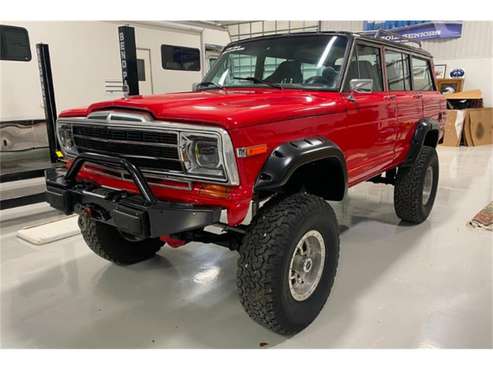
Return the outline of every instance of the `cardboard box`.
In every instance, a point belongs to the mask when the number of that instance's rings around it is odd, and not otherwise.
[[[465,144],[468,146],[486,145],[493,144],[493,108],[480,108],[476,109],[466,109],[466,115],[464,121],[464,132]]]
[[[459,146],[462,142],[468,146],[472,146],[493,144],[493,108],[472,108],[474,109],[452,110],[447,110],[447,117],[444,128],[444,136],[442,145],[447,146]]]
[[[443,141],[442,145],[447,146],[459,146],[461,141],[465,115],[465,110],[447,110],[447,117],[444,128],[444,134]]]

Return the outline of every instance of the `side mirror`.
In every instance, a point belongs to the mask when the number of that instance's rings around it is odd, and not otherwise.
[[[363,93],[369,93],[373,91],[373,80],[371,79],[351,79],[350,82],[350,87],[351,91],[353,91]]]
[[[192,84],[192,91],[195,91],[193,92],[197,91],[197,87],[199,83],[197,82],[196,82]]]

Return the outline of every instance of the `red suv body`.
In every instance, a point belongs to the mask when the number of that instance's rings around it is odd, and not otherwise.
[[[77,212],[142,239],[146,237],[159,237],[173,245],[192,240],[209,241],[233,245],[245,243],[241,237],[215,238],[202,231],[207,222],[219,224],[218,210],[226,210],[227,218],[223,226],[233,231],[224,235],[249,232],[240,227],[252,205],[254,217],[261,202],[281,194],[288,196],[302,191],[329,200],[342,200],[348,187],[368,180],[393,184],[399,181],[398,169],[402,167],[401,178],[413,166],[425,146],[435,148],[439,139],[446,108],[445,99],[436,89],[431,55],[421,49],[386,40],[349,33],[329,32],[270,36],[235,42],[227,46],[219,59],[195,91],[151,96],[136,96],[93,104],[87,108],[66,110],[60,114],[58,136],[67,160],[68,174],[53,173],[47,178],[50,204],[68,213]],[[175,228],[154,229],[168,231],[162,236],[145,229],[181,216],[160,211],[164,217],[152,219],[152,211],[143,207],[144,216],[133,213],[120,204],[122,200],[148,191],[153,200],[193,207],[191,212],[200,212],[205,207],[213,207],[215,215],[195,223],[192,216]],[[424,207],[428,181],[436,181],[434,176],[423,180],[421,199]],[[289,325],[280,327],[259,321],[279,332],[298,330]],[[255,310],[243,302],[252,317]],[[99,195],[107,203],[94,201]]]

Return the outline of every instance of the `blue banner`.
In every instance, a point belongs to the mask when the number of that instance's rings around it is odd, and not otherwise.
[[[462,33],[462,22],[448,21],[439,22],[423,21],[386,21],[382,22],[374,21],[364,21],[364,30],[372,33],[381,29],[395,33],[401,36],[416,40],[444,39],[461,37]],[[381,37],[392,40],[392,36],[385,35]]]

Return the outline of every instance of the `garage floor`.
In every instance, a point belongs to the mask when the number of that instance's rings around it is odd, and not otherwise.
[[[235,290],[236,253],[219,247],[195,243],[179,249],[164,248],[155,259],[130,267],[114,266],[91,253],[79,235],[43,246],[33,246],[16,238],[16,231],[24,226],[58,217],[45,203],[1,212],[1,307],[0,338],[2,347],[85,348],[134,347],[138,348],[189,347],[197,348],[320,347],[384,348],[395,347],[492,347],[492,262],[493,232],[469,229],[465,224],[493,199],[493,146],[472,148],[440,148],[440,189],[431,217],[421,225],[413,227],[401,225],[393,211],[391,186],[364,183],[352,189],[346,201],[334,205],[341,227],[341,259],[334,289],[318,319],[306,330],[290,338],[278,336],[254,323],[243,311]]]

